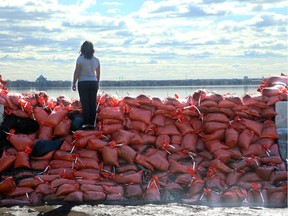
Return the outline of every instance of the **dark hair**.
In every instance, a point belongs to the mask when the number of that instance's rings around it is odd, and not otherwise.
[[[84,56],[84,58],[89,59],[91,59],[95,51],[94,48],[93,43],[90,41],[85,41],[81,46],[80,52],[82,56],[83,54]]]

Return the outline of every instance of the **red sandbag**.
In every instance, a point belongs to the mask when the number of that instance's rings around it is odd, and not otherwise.
[[[232,169],[225,164],[219,160],[217,159],[215,159],[211,161],[210,164],[211,167],[214,167],[218,170],[224,173],[229,173],[233,171]]]
[[[225,145],[229,146],[230,148],[236,146],[238,141],[239,132],[232,127],[230,127],[226,129],[225,134]]]
[[[162,127],[158,127],[158,129],[156,133],[157,133],[157,135],[163,134],[172,135],[180,135],[180,133],[174,124],[167,124]]]
[[[100,162],[100,160],[98,152],[96,151],[85,149],[80,149],[82,150],[78,150],[74,151],[74,153],[79,155],[80,158],[89,158],[94,160],[98,162]]]
[[[145,131],[147,127],[146,123],[142,122],[144,121],[140,121],[130,120],[128,117],[125,122],[125,127],[130,130],[135,130],[140,132],[144,132]]]
[[[0,173],[1,173],[6,170],[12,167],[16,158],[15,156],[8,153],[6,149],[6,151],[4,150],[0,159]]]
[[[51,165],[49,166],[53,169],[62,168],[73,168],[73,163],[75,163],[71,161],[59,160],[52,160],[49,165]]]
[[[130,147],[126,145],[125,145],[118,147],[117,150],[119,158],[121,158],[125,160],[126,161],[131,164],[134,163],[135,158],[137,153],[135,150]]]
[[[135,107],[140,106],[139,99],[138,99],[134,97],[126,96],[122,98],[122,102],[131,106],[137,106]]]
[[[143,190],[140,184],[136,184],[132,185],[126,185],[124,189],[124,191],[125,197],[130,198],[142,198],[143,194]]]
[[[210,113],[204,116],[204,122],[214,122],[229,123],[230,120],[229,119],[225,114],[219,113]]]
[[[99,180],[100,178],[99,170],[96,171],[98,172],[91,172],[91,169],[87,170],[79,170],[75,172],[73,172],[73,175],[76,179],[77,177],[80,178],[88,180]]]
[[[199,178],[193,178],[193,180],[189,186],[188,193],[189,196],[194,196],[194,195],[202,193],[204,188],[205,183],[204,180],[203,180]]]
[[[137,154],[135,158],[135,163],[141,165],[146,168],[152,171],[154,171],[154,170],[153,166],[149,163],[147,158],[144,156],[138,153]]]
[[[10,193],[15,190],[16,186],[15,181],[14,183],[13,177],[9,177],[0,182],[0,194],[9,193]]]
[[[84,169],[99,169],[99,165],[98,162],[93,159],[87,158],[76,158],[75,163],[75,168],[79,170]]]
[[[206,122],[203,124],[202,131],[205,133],[213,133],[214,131],[228,128],[229,124],[227,123],[218,122],[214,121],[210,121],[212,122]]]
[[[228,150],[223,149],[219,149],[213,152],[213,154],[214,158],[219,160],[224,163],[226,163],[230,161],[231,157],[231,152]]]
[[[159,126],[163,127],[165,125],[165,121],[166,117],[163,115],[154,115],[152,118],[151,123],[156,125]]]
[[[142,140],[143,140],[143,145],[145,145],[154,144],[156,141],[156,136],[150,135],[145,133],[141,133],[140,135]]]
[[[115,119],[119,120],[124,121],[125,118],[124,115],[121,111],[119,107],[106,107],[102,109],[101,109],[98,115],[98,116],[100,120],[105,119]]]
[[[126,174],[116,174],[114,179],[112,180],[115,182],[119,184],[142,184],[142,180],[143,170],[141,170],[136,173],[128,174],[124,175]]]
[[[187,171],[189,167],[189,166],[184,165],[174,160],[169,160],[169,172],[174,173],[187,173]]]
[[[16,154],[16,158],[14,164],[14,168],[29,168],[27,169],[31,168],[29,160],[29,154],[28,154],[24,152],[19,152]]]
[[[79,185],[75,184],[70,184],[66,183],[61,185],[57,188],[56,195],[58,196],[67,195],[78,190],[79,189]]]
[[[109,165],[119,167],[118,158],[118,153],[116,148],[112,148],[108,147],[104,146],[106,147],[103,147],[102,154],[103,162],[105,165]]]
[[[238,139],[238,146],[246,150],[247,150],[252,143],[254,139],[254,133],[250,131],[252,130],[246,129],[241,132],[240,133]]]
[[[229,147],[225,145],[224,144],[222,141],[218,140],[212,140],[210,141],[204,142],[204,143],[206,147],[210,152],[211,153],[212,153],[217,150],[220,149],[228,149]]]
[[[129,131],[125,130],[118,130],[111,134],[112,141],[113,140],[118,144],[129,145],[131,141],[135,135],[135,134]]]
[[[16,187],[14,190],[8,193],[7,194],[8,197],[18,197],[24,195],[26,195],[26,193],[30,194],[31,193],[34,191],[32,188],[28,187]]]
[[[64,201],[69,202],[81,202],[79,203],[83,202],[84,196],[83,197],[83,192],[79,191],[74,191],[76,192],[71,192],[71,193],[65,196]]]
[[[38,187],[35,188],[35,192],[38,193],[45,195],[47,195],[55,192],[55,191],[50,185],[45,183],[42,183],[36,186]]]
[[[225,136],[225,131],[227,130],[223,129],[219,129],[221,130],[217,130],[209,134],[206,134],[202,132],[201,131],[200,136],[201,136],[203,141],[205,142],[213,140],[224,140]]]
[[[166,158],[165,158],[162,156],[158,154],[154,154],[152,155],[147,158],[149,163],[157,170],[163,171],[167,171],[169,168],[169,163]]]
[[[75,140],[73,143],[73,144],[76,148],[76,149],[80,150],[78,149],[84,149],[87,145],[89,140],[95,138],[95,135],[91,135],[89,136],[83,137]]]
[[[252,144],[252,146],[251,144],[247,150],[245,149],[241,149],[241,151],[244,157],[253,156],[259,156],[261,157],[265,155],[265,148],[264,150],[263,145],[259,144]]]
[[[123,123],[119,124],[111,124],[109,125],[103,124],[101,129],[104,134],[111,134],[119,130],[123,130],[124,128]]]
[[[159,185],[158,187],[157,181],[158,180],[154,179],[150,182],[149,181],[149,185],[148,185],[146,190],[143,195],[144,200],[151,201],[161,201],[161,195],[159,189]]]
[[[247,128],[253,131],[256,135],[260,137],[262,132],[263,127],[263,123],[253,120],[251,120],[246,118],[242,118],[241,122],[240,120],[241,124],[242,124]]]
[[[167,148],[170,144],[170,137],[166,134],[159,134],[161,135],[157,136],[156,140],[155,145],[157,148],[164,148],[164,150],[167,145]]]
[[[31,160],[30,158],[30,165],[33,170],[45,170],[49,165],[50,160]]]
[[[140,109],[142,108],[136,108],[136,107],[132,109],[131,110],[128,114],[128,116],[131,120],[142,121],[147,124],[149,124],[151,121],[152,116],[152,112],[148,110]]]
[[[277,132],[277,128],[275,122],[271,120],[266,120],[264,123],[261,135],[261,138],[274,138],[274,139],[278,138]]]
[[[219,100],[218,107],[225,108],[232,108],[237,105],[233,102],[229,100],[224,99],[220,101]]]
[[[83,200],[86,201],[101,201],[106,200],[106,194],[104,192],[92,191],[85,191],[83,194]]]
[[[98,138],[90,138],[87,142],[86,149],[88,150],[92,150],[99,151],[101,152],[104,147],[108,145],[108,142],[106,141],[104,141]]]
[[[56,125],[54,129],[54,136],[65,136],[69,134],[70,132],[71,125],[72,121],[67,117],[66,117]]]
[[[196,152],[196,148],[198,141],[198,135],[196,134],[189,133],[185,135],[184,135],[181,141],[181,149],[184,150],[189,150],[193,152]]]
[[[43,140],[52,140],[53,136],[53,134],[54,128],[47,125],[44,125],[44,124],[40,126],[39,132],[38,139]]]
[[[104,190],[102,186],[101,185],[89,184],[81,184],[80,189],[80,190],[84,192],[89,191],[93,191],[104,192]]]
[[[189,121],[188,120],[184,120],[182,121],[176,121],[175,124],[178,129],[180,132],[182,136],[183,136],[188,133],[192,133],[194,130],[191,125]]]
[[[72,162],[73,160],[74,162],[77,157],[79,158],[79,155],[75,153],[71,153],[61,150],[56,150],[54,154],[54,159],[56,160],[60,160],[70,161]]]
[[[237,185],[238,182],[241,177],[244,173],[244,171],[234,171],[229,173],[228,173],[225,179],[225,181],[228,186],[232,186]]]
[[[275,170],[275,167],[271,166],[259,166],[258,168],[257,166],[255,173],[256,171],[256,173],[261,179],[265,181],[269,180],[269,178],[274,170]]]
[[[223,201],[225,201],[225,203],[233,203],[237,204],[241,203],[246,199],[247,195],[247,191],[244,189],[240,187],[235,186],[230,188],[229,188],[223,192],[221,196]]]

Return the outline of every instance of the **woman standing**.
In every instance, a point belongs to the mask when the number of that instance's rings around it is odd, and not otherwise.
[[[82,127],[84,129],[94,129],[96,122],[95,123],[96,114],[97,92],[99,88],[100,74],[100,64],[99,59],[94,56],[94,52],[95,52],[93,44],[91,41],[86,41],[81,45],[80,54],[78,58],[77,57],[76,65],[74,73],[73,80],[72,90],[76,92],[76,83],[78,80],[78,91],[82,107],[83,121],[84,123]]]

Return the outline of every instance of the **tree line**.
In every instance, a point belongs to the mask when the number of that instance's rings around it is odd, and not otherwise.
[[[103,87],[122,87],[135,86],[139,87],[144,86],[196,86],[219,85],[260,85],[262,79],[251,79],[247,78],[245,79],[197,79],[175,80],[125,80],[113,81],[103,80],[100,85]],[[7,87],[13,87],[46,88],[48,87],[61,88],[71,87],[72,83],[71,81],[60,81],[62,80],[55,81],[51,81],[44,79],[46,80],[36,80],[35,82],[31,81],[22,80],[10,81],[8,79]]]

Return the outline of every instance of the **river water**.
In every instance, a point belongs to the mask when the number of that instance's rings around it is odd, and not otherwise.
[[[127,96],[136,96],[140,94],[144,94],[155,97],[164,98],[170,96],[174,97],[176,93],[181,99],[193,94],[196,91],[200,89],[204,89],[209,91],[213,91],[220,94],[227,94],[227,93],[239,96],[243,96],[246,94],[254,94],[258,93],[256,89],[260,86],[254,85],[225,85],[219,86],[220,85],[216,86],[166,86],[132,87],[101,87],[98,92],[100,94],[107,93],[111,95],[114,95],[122,97]],[[9,88],[9,93],[25,93],[33,91],[37,91],[41,90],[46,91],[49,96],[53,97],[57,97],[61,95],[66,96],[70,98],[78,98],[78,92],[71,91],[71,88],[47,88],[43,89],[29,88]]]

